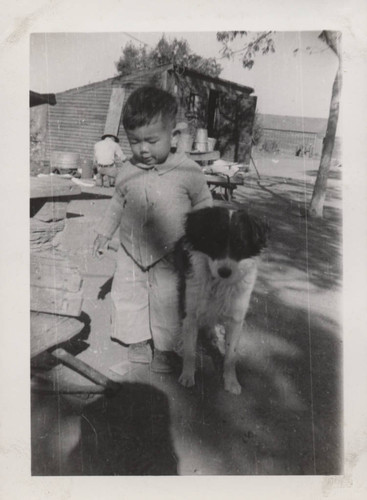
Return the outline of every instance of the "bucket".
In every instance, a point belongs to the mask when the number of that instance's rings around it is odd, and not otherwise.
[[[195,144],[195,150],[201,152],[207,152],[208,150],[208,143],[207,141],[203,142],[200,142],[196,141]]]
[[[82,161],[81,178],[86,179],[92,179],[93,177],[93,161],[91,160],[85,159]]]
[[[208,138],[208,147],[207,151],[212,152],[210,151],[214,151],[214,148],[216,143],[216,139],[214,138]]]
[[[58,151],[51,151],[51,169],[53,172],[56,168],[60,173],[67,173],[71,171],[77,171],[79,166],[80,161],[80,157],[79,153]]]
[[[197,143],[206,143],[208,139],[208,134],[207,129],[204,129],[200,128],[198,129],[197,129],[195,141]]]

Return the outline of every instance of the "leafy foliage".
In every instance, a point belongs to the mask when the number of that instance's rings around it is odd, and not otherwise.
[[[123,51],[123,55],[116,64],[116,67],[119,73],[123,76],[131,73],[134,71],[146,69],[150,64],[148,55],[145,47],[138,47],[130,43],[124,47]]]
[[[151,69],[161,65],[172,63],[181,66],[185,66],[191,69],[199,71],[210,76],[217,77],[221,74],[222,68],[215,58],[205,58],[193,53],[187,41],[183,39],[179,39],[167,40],[165,36],[162,37],[154,48],[147,50],[145,46],[139,47],[130,42],[123,48],[122,55],[116,64],[116,68],[122,77],[138,70]]]
[[[231,48],[231,45],[236,38],[239,37],[243,38],[248,36],[248,32],[244,31],[231,31],[227,32],[217,32],[217,40],[223,43],[222,53],[224,57],[229,59],[236,53],[241,53],[242,64],[244,68],[250,69],[253,68],[255,56],[259,53],[263,55],[270,53],[268,52],[274,53],[275,51],[274,41],[272,37],[272,31],[255,33],[250,40],[246,43],[242,49],[235,51]]]

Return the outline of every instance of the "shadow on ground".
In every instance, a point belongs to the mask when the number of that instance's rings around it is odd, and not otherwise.
[[[324,289],[340,285],[341,278],[342,262],[340,249],[341,245],[342,215],[340,208],[326,205],[324,209],[324,217],[318,220],[300,216],[300,209],[306,207],[312,193],[312,186],[306,184],[301,181],[293,180],[286,183],[277,181],[269,182],[265,180],[260,187],[255,181],[249,187],[245,185],[237,189],[236,198],[238,207],[245,207],[253,214],[267,220],[271,229],[269,248],[267,259],[280,269],[285,267],[294,268],[304,273],[308,283]],[[341,196],[338,190],[331,187],[329,191],[329,197],[336,198]]]
[[[342,169],[340,168],[337,170],[333,170],[329,171],[328,179],[334,179],[341,180],[342,178]],[[318,170],[308,170],[307,173],[307,175],[314,177],[316,177],[318,173]]]
[[[55,396],[33,395],[32,408],[33,439],[32,448],[32,475],[177,475],[177,459],[170,433],[170,418],[167,396],[157,389],[149,385],[137,383],[121,383],[119,393],[109,397],[103,396],[90,403],[86,402],[75,396]],[[40,436],[36,429],[39,425],[49,432],[52,428],[55,435]],[[41,413],[39,401],[40,397],[47,398],[47,412],[44,400]]]
[[[256,292],[254,296],[240,347],[240,360],[237,366],[237,374],[242,387],[241,396],[234,396],[224,391],[220,373],[215,372],[207,356],[201,356],[196,377],[196,388],[185,390],[185,402],[174,417],[174,430],[193,454],[191,470],[189,464],[183,473],[190,474],[212,474],[212,466],[219,474],[264,475],[336,475],[342,473],[342,444],[341,343],[336,334],[339,329],[337,324],[320,315],[314,315],[310,318],[307,308],[286,306],[272,293],[265,294]]]

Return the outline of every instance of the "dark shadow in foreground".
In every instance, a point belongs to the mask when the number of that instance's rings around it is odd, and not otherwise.
[[[75,396],[49,396],[32,394],[32,474],[39,476],[78,475],[177,475],[178,460],[174,450],[170,432],[170,419],[168,399],[162,392],[148,385],[139,383],[122,383],[117,394],[110,397],[101,397],[91,403]]]

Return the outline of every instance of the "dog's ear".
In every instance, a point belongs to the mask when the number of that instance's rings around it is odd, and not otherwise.
[[[250,216],[250,220],[254,242],[259,245],[260,249],[266,247],[270,230],[270,226],[266,220],[261,220],[256,217]]]
[[[187,214],[185,225],[185,233],[187,241],[193,245],[193,246],[197,246],[203,243],[207,237],[208,231],[209,233],[214,225],[215,221],[215,215],[211,207],[208,207],[193,211]]]
[[[270,227],[267,221],[259,219],[259,218],[249,214],[246,210],[242,210],[238,212],[238,214],[240,223],[244,240],[251,246],[256,253],[260,252],[267,244],[268,236],[270,231]]]

